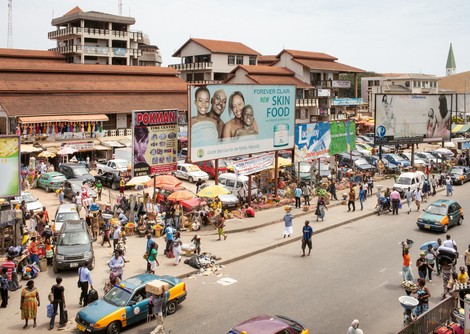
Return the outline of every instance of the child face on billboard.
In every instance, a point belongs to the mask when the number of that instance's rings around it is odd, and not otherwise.
[[[209,93],[205,90],[200,90],[195,97],[195,104],[199,115],[204,115],[208,113],[209,109],[210,102],[210,98]]]

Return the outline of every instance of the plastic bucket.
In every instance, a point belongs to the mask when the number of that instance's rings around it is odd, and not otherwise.
[[[160,237],[161,235],[161,230],[163,229],[160,225],[156,225],[155,228],[155,237]]]

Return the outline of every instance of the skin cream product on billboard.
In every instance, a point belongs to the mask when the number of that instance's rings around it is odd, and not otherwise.
[[[275,147],[280,147],[288,145],[289,139],[289,125],[285,123],[280,123],[282,124],[278,124],[274,125],[273,134],[274,132],[273,145]]]

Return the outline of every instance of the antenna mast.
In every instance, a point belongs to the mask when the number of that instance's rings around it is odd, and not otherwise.
[[[122,0],[118,0],[118,15],[121,16],[122,16]]]
[[[12,0],[8,0],[8,23],[7,42],[7,48],[12,48],[13,44],[13,36],[12,9]]]

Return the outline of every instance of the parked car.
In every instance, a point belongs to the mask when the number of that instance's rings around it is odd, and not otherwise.
[[[278,315],[274,316],[268,315],[262,315],[250,319],[245,321],[234,327],[229,330],[228,334],[257,333],[289,334],[308,334],[309,332],[305,325],[291,318],[284,316]]]
[[[382,160],[384,164],[385,168],[385,173],[396,173],[399,169],[397,165],[391,163],[386,160]],[[364,156],[363,158],[370,164],[376,168],[377,170],[377,163],[379,159],[378,156]]]
[[[177,311],[177,306],[183,302],[187,296],[186,286],[184,282],[178,278],[166,275],[160,276],[146,273],[137,275],[124,280],[114,287],[102,298],[95,301],[79,311],[76,316],[75,320],[77,324],[77,328],[82,332],[93,333],[100,331],[115,334],[119,334],[122,328],[138,323],[147,319],[150,296],[145,289],[147,283],[156,280],[163,281],[169,285],[169,298],[167,302],[167,314],[173,314]]]
[[[411,193],[414,194],[417,189],[422,187],[425,181],[425,177],[424,173],[418,171],[416,172],[407,172],[400,174],[395,183],[393,187],[399,192],[401,197],[403,198],[406,190],[409,188]]]
[[[373,136],[372,138],[364,135],[358,135],[360,136],[356,136],[357,141],[361,142],[368,143],[368,144],[373,146],[374,142]]]
[[[114,160],[110,160],[105,164],[98,163],[97,166],[98,174],[103,174],[104,172],[123,171],[127,171],[129,163],[129,161],[122,159],[112,159]]]
[[[43,211],[43,206],[39,201],[39,200],[34,197],[31,193],[25,192],[21,192],[21,196],[16,196],[15,199],[20,205],[23,200],[24,200],[26,204],[28,212],[29,211],[33,210],[36,214]]]
[[[414,166],[417,167],[421,167],[426,165],[426,162],[420,158],[415,154],[414,155]],[[411,153],[406,152],[404,153],[399,153],[399,154],[402,158],[406,158],[410,163],[411,165]]]
[[[59,171],[68,179],[78,179],[83,181],[84,180],[90,183],[94,183],[95,179],[82,164],[74,163],[62,163],[64,164],[60,164]]]
[[[407,160],[401,157],[397,154],[385,154],[383,155],[382,156],[383,160],[387,160],[387,161],[396,165],[400,167],[406,168],[411,166],[410,161]]]
[[[198,166],[202,171],[206,172],[209,176],[209,177],[214,179],[216,174],[215,169],[215,160],[210,160],[206,161],[196,162],[194,164]],[[223,159],[219,159],[218,162],[218,174],[225,173],[228,171],[227,165]]]
[[[95,260],[90,230],[85,221],[79,220],[77,221],[65,221],[58,233],[57,241],[54,252],[53,261],[53,269],[56,274],[61,270],[70,269],[75,269],[81,266],[86,262],[91,271],[95,265]]]
[[[60,188],[67,179],[66,178],[62,173],[56,172],[48,172],[43,174],[38,178],[37,183],[37,188],[41,188],[46,190],[46,192],[53,191],[60,189]]]
[[[76,179],[69,179],[64,182],[64,197],[68,198],[73,202],[75,202],[75,198],[77,193],[82,194],[81,189],[83,182],[82,180]],[[97,194],[94,189],[92,189],[89,185],[88,189],[88,193],[89,197],[93,198],[97,198]]]
[[[437,159],[433,155],[428,152],[415,152],[416,156],[425,161],[426,164],[431,164],[431,160],[435,165],[437,161]]]
[[[417,221],[417,224],[420,229],[424,229],[433,230],[445,233],[447,232],[449,227],[455,225],[461,225],[463,221],[464,217],[463,210],[459,203],[453,200],[445,199],[439,199],[428,206],[420,216]]]
[[[470,167],[462,166],[454,166],[449,172],[447,175],[451,178],[453,184],[458,184],[462,185],[469,180],[470,180]]]
[[[111,187],[114,191],[115,190],[119,189],[121,179],[119,171],[115,171],[113,172],[106,172],[100,175],[97,175],[95,178],[101,182],[103,186]]]
[[[239,203],[239,201],[238,197],[231,193],[230,194],[218,195],[219,198],[222,203],[222,204],[223,209],[227,209],[225,208],[232,209],[238,207]],[[206,183],[202,185],[201,184],[200,190],[201,190],[211,185]],[[225,186],[220,184],[220,186],[230,191],[232,191]]]
[[[205,172],[200,169],[197,165],[186,163],[179,163],[178,162],[176,171],[172,173],[174,176],[180,179],[184,179],[189,180],[187,181],[191,183],[195,182],[200,179],[202,181],[206,181],[209,179],[209,175]]]
[[[372,174],[374,174],[377,170],[377,168],[370,164],[366,159],[362,158],[359,158],[354,161],[354,166],[358,171],[363,172],[368,172]]]
[[[56,212],[52,221],[54,224],[52,230],[53,230],[55,235],[57,235],[61,229],[62,225],[67,221],[77,221],[81,220],[80,216],[77,209],[77,205],[74,203],[70,204],[62,204],[57,208]]]
[[[238,196],[238,190],[243,186],[247,190],[249,189],[248,184],[249,178],[244,175],[237,175],[233,173],[224,173],[219,175],[219,183],[225,186],[236,196]],[[258,185],[253,180],[251,183],[251,197],[254,198],[257,196],[258,190]]]

